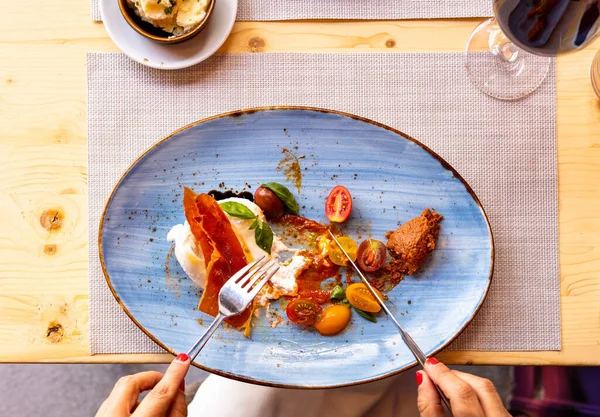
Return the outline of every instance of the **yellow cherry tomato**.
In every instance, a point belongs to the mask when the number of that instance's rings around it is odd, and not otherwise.
[[[320,320],[313,326],[323,335],[334,335],[345,329],[350,320],[351,313],[349,308],[342,304],[337,304],[328,307],[322,312]]]
[[[358,309],[366,312],[375,313],[381,311],[381,306],[369,291],[365,284],[361,283],[355,283],[348,286],[346,290],[346,297],[352,306]],[[383,297],[379,291],[375,289],[378,295],[383,299]]]
[[[330,259],[333,263],[337,265],[344,266],[347,264],[347,259],[334,240],[330,240],[328,247],[328,255]],[[358,246],[356,242],[352,239],[348,237],[343,236],[336,238],[339,242],[351,259],[353,261],[355,261],[357,256]]]
[[[325,255],[328,253],[329,247],[329,239],[328,239],[324,236],[319,236],[316,240],[317,248],[320,254]]]

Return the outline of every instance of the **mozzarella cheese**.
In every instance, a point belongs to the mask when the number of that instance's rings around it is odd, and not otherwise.
[[[198,246],[196,240],[192,234],[189,223],[187,221],[183,224],[179,224],[173,227],[169,232],[167,236],[167,240],[175,243],[174,253],[179,263],[184,271],[199,287],[204,288],[206,284],[206,276],[205,259],[201,250]]]
[[[276,299],[284,295],[292,296],[297,295],[298,288],[296,279],[301,272],[308,267],[310,260],[298,254],[286,246],[279,237],[274,236],[270,257],[276,261],[284,253],[293,253],[292,257],[281,265],[279,269],[270,281],[270,285],[265,286],[257,299],[260,305],[264,305],[270,299]],[[191,231],[189,224],[185,222],[184,224],[175,225],[167,235],[167,239],[175,244],[175,255],[183,270],[199,287],[204,288],[206,284],[206,270],[204,257]],[[248,229],[254,220],[231,217],[225,212],[249,262],[265,256],[266,252],[257,245],[254,236],[254,230]],[[251,201],[240,198],[229,198],[221,201],[221,203],[230,201],[242,204],[254,213],[262,221],[266,221],[261,209]]]
[[[257,303],[262,306],[267,304],[267,301],[277,299],[284,295],[289,296],[295,296],[298,292],[298,287],[296,279],[302,271],[308,267],[309,263],[308,259],[300,255],[294,255],[290,260],[283,265],[281,265],[279,269],[271,279],[270,284],[264,287],[257,297]]]

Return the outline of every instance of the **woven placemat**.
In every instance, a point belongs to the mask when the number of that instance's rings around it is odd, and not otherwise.
[[[148,147],[177,128],[206,117],[242,108],[283,105],[310,106],[349,112],[392,126],[420,140],[452,164],[472,186],[484,205],[494,232],[496,252],[495,272],[491,290],[483,307],[473,322],[450,348],[465,350],[559,350],[561,346],[557,223],[557,178],[555,112],[555,71],[553,65],[548,78],[536,92],[519,102],[502,102],[484,95],[469,82],[461,53],[358,53],[218,55],[194,67],[180,71],[163,71],[147,68],[118,53],[93,53],[88,55],[88,128],[90,243],[90,327],[92,353],[154,352],[159,350],[125,315],[110,293],[100,269],[97,250],[98,220],[111,190],[126,168]]]
[[[281,0],[277,1],[261,0],[239,0],[237,20],[246,21],[261,21],[311,19],[380,19],[388,20],[397,19],[457,18],[468,17],[487,17],[492,16],[492,0],[382,0],[368,1],[346,0]],[[102,20],[98,7],[98,0],[91,0],[91,19],[98,21]]]

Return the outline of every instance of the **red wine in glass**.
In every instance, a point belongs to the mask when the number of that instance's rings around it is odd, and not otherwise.
[[[496,18],[502,30],[507,37],[520,48],[533,54],[545,56],[554,56],[584,48],[600,33],[600,0],[494,0],[494,6]]]
[[[484,22],[475,29],[470,38],[466,50],[465,65],[472,83],[483,92],[495,98],[503,100],[516,100],[526,97],[539,87],[549,72],[551,61],[550,57],[583,48],[600,34],[600,0],[489,0],[494,2],[495,18]]]

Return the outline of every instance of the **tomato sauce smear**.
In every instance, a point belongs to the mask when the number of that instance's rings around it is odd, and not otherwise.
[[[330,291],[323,289],[322,286],[323,281],[334,278],[336,283],[339,283],[341,279],[341,271],[340,267],[334,264],[325,258],[314,258],[312,264],[297,277],[298,291],[299,298],[308,298],[320,304],[326,303],[330,301]],[[302,253],[303,256],[310,256],[306,253]]]
[[[282,228],[281,235],[285,243],[291,246],[307,245],[310,249],[300,251],[300,255],[312,260],[308,268],[302,271],[297,278],[298,290],[298,298],[310,299],[319,304],[324,304],[330,302],[330,290],[323,288],[323,282],[333,278],[337,284],[340,282],[342,273],[341,269],[330,261],[327,257],[319,253],[315,243],[319,236],[326,236],[329,230],[334,231],[332,226],[324,225],[314,220],[301,216],[288,213],[271,221]]]
[[[272,220],[273,223],[287,225],[285,226],[291,227],[298,231],[306,231],[319,234],[326,234],[330,227],[317,222],[317,221],[310,219],[297,215],[287,213],[280,217]]]
[[[312,259],[312,264],[297,277],[298,291],[298,298],[310,299],[319,304],[325,304],[330,302],[330,290],[337,284],[341,283],[344,275],[346,286],[359,281],[351,268],[340,267],[332,263],[327,256],[323,257],[315,250],[300,251],[301,255]],[[339,235],[337,225],[324,225],[314,220],[297,215],[287,214],[271,221],[283,228],[283,238],[292,246],[301,243],[315,242],[318,236],[326,236],[329,231]],[[393,260],[387,262],[382,268],[377,271],[365,274],[372,285],[380,291],[387,292],[392,289],[403,279],[403,275],[397,273]],[[331,288],[324,288],[323,282],[332,279]]]

